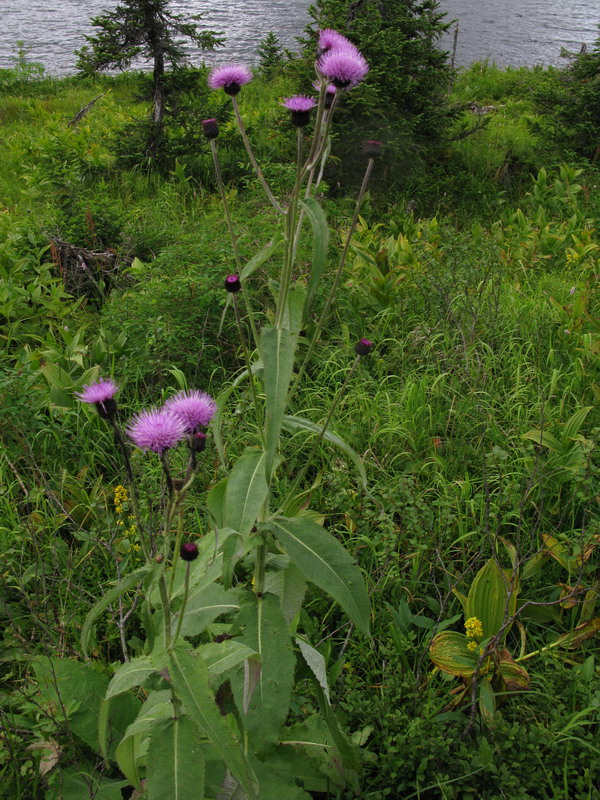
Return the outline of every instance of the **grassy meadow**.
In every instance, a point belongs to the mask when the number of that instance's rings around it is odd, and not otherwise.
[[[309,775],[298,798],[592,800],[600,798],[600,719],[598,455],[599,335],[598,307],[599,165],[553,143],[538,100],[557,77],[553,69],[506,69],[478,63],[456,74],[450,103],[462,105],[453,134],[397,179],[383,157],[376,162],[329,319],[291,399],[291,411],[321,426],[334,406],[330,427],[358,454],[366,485],[348,452],[322,440],[307,473],[302,505],[319,511],[316,520],[350,552],[363,574],[371,603],[371,638],[359,633],[338,605],[313,585],[294,624],[321,656],[340,728],[360,752],[360,765],[346,781],[332,770],[325,783]],[[115,762],[105,763],[92,743],[100,704],[84,693],[66,700],[43,683],[43,660],[82,661],[80,638],[89,610],[126,571],[141,567],[142,555],[114,495],[124,478],[109,427],[74,395],[101,375],[118,382],[123,418],[191,386],[218,397],[245,368],[235,317],[227,307],[222,278],[236,269],[201,119],[219,115],[221,165],[243,264],[275,236],[280,220],[262,196],[223,98],[203,91],[192,117],[173,126],[169,158],[157,166],[139,156],[135,131],[148,115],[136,73],[117,78],[1,81],[0,240],[0,512],[2,647],[0,722],[0,796],[17,800],[136,797]],[[520,611],[504,635],[499,658],[475,688],[450,651],[464,634],[473,580],[489,562],[505,569]],[[245,86],[238,100],[260,163],[275,193],[284,197],[294,185],[294,136],[279,102],[295,88],[286,76]],[[142,626],[133,591],[122,602],[133,604],[125,626],[116,599],[93,628],[90,651],[95,672],[110,677],[123,659],[123,640],[131,653],[142,652]],[[326,273],[315,302],[322,306],[350,224],[356,195],[326,172],[317,194],[330,226]],[[211,431],[181,525],[199,542],[207,528],[206,495],[225,475]],[[240,456],[254,422],[251,393],[240,382],[226,403],[220,433],[229,459]],[[259,266],[249,282],[259,328],[274,320],[269,281],[280,273],[276,252]],[[319,704],[311,681],[299,670],[289,718],[298,731]],[[305,437],[285,433],[280,485],[289,485],[308,455]],[[161,515],[159,459],[143,470],[149,520]],[[358,364],[342,398],[337,398],[361,336],[374,341],[373,351]],[[310,236],[299,245],[297,279],[309,270]],[[203,635],[212,643],[227,632],[227,617],[212,622]],[[242,560],[233,571],[233,587],[248,577]],[[300,352],[316,323],[310,318],[300,338]],[[76,124],[68,124],[96,96],[102,95]],[[132,467],[142,473],[142,456],[136,450]]]

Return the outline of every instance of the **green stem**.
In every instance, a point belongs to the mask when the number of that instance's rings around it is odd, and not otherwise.
[[[178,562],[182,536],[183,536],[183,510],[180,504],[178,511],[178,528],[176,536],[170,577],[169,582],[169,597],[172,596],[173,587],[177,564]]]
[[[170,602],[165,579],[164,574],[160,574],[158,583],[161,600],[163,607],[163,615],[165,635],[165,646],[167,650],[170,650],[171,642],[171,625]]]
[[[264,448],[264,440],[260,415],[260,408],[253,375],[251,369],[251,363],[244,333],[236,293],[233,296],[233,302],[240,340],[248,373],[249,383],[252,395],[257,425],[261,439],[261,442]]]
[[[302,128],[297,129],[297,159],[295,184],[287,211],[286,220],[284,258],[278,297],[278,304],[275,324],[278,328],[282,326],[291,280],[295,251],[296,218],[303,172],[302,167]]]
[[[231,96],[232,103],[238,126],[241,135],[247,152],[255,172],[265,191],[270,202],[278,212],[284,214],[285,210],[274,196],[254,156],[250,142],[247,135],[235,96]]]
[[[181,629],[189,594],[190,571],[191,561],[186,561],[186,571],[185,576],[184,591],[181,608],[178,614],[177,625],[169,650],[175,645],[179,636]]]
[[[221,171],[216,142],[213,138],[210,142],[215,172],[228,228],[235,259],[237,271],[241,272],[241,263],[238,246],[237,238],[235,234],[230,213]]]
[[[294,394],[318,341],[342,276],[351,241],[355,231],[362,203],[373,166],[374,159],[370,157],[357,198],[353,216],[335,276],[324,307],[316,325],[314,333],[301,366],[289,394],[289,398]]]

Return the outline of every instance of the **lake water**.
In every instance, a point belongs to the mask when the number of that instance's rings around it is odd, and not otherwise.
[[[487,58],[501,65],[558,64],[561,46],[578,52],[582,43],[591,45],[597,37],[600,20],[599,0],[441,0],[441,10],[448,12],[448,19],[459,18],[457,65]],[[16,41],[23,40],[30,49],[28,59],[40,62],[53,74],[63,74],[74,71],[74,50],[85,44],[84,35],[93,32],[89,18],[117,5],[112,0],[0,0],[0,68],[9,68]],[[256,61],[256,46],[270,30],[275,31],[285,47],[296,49],[295,38],[309,21],[307,11],[310,0],[179,0],[172,0],[171,9],[187,14],[203,13],[205,27],[227,33],[226,47],[203,57],[209,63],[237,60]],[[451,49],[452,36],[443,39],[444,48]],[[199,62],[203,56],[194,51],[192,61]]]

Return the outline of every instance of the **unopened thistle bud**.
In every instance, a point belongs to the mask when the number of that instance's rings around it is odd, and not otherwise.
[[[190,443],[190,447],[193,453],[198,453],[204,451],[206,444],[207,435],[201,432],[196,432],[191,436]]]
[[[382,142],[377,140],[368,140],[363,147],[363,154],[369,158],[378,158],[381,154],[382,146]]]
[[[239,276],[235,274],[231,274],[226,277],[224,283],[226,291],[230,293],[236,293],[240,291],[241,287],[241,282]]]
[[[185,561],[190,562],[195,560],[198,556],[198,549],[197,545],[193,542],[186,542],[181,545],[180,552],[180,557]]]
[[[213,118],[202,120],[202,128],[204,136],[208,139],[216,139],[219,134],[219,128],[218,124],[217,119]]]
[[[366,338],[362,338],[355,344],[355,353],[359,356],[364,356],[368,355],[373,345],[372,341]]]
[[[316,103],[313,98],[301,95],[296,95],[285,100],[282,105],[291,112],[291,123],[297,127],[304,127],[310,122],[310,110],[315,107]]]

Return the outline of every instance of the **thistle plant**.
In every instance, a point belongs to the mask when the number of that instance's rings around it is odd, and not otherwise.
[[[82,630],[82,652],[87,659],[92,628],[108,605],[134,592],[142,597],[140,621],[145,637],[136,655],[117,667],[107,687],[99,718],[99,746],[106,761],[115,761],[128,781],[150,798],[309,798],[308,791],[325,792],[332,786],[356,785],[360,765],[357,752],[338,725],[331,705],[325,658],[301,630],[300,616],[308,582],[334,598],[359,635],[369,636],[370,606],[362,573],[346,550],[303,504],[309,467],[324,442],[337,447],[355,465],[364,486],[367,478],[359,456],[330,428],[337,406],[373,343],[361,337],[322,425],[289,411],[294,392],[317,345],[337,290],[373,163],[382,148],[378,142],[367,145],[365,175],[352,220],[320,313],[314,305],[326,269],[329,234],[324,212],[313,195],[328,153],[328,140],[338,99],[367,75],[368,64],[348,39],[331,30],[320,32],[316,65],[318,97],[298,95],[282,101],[297,132],[296,180],[289,198],[276,198],[253,154],[236,98],[253,76],[240,64],[216,68],[209,76],[209,86],[230,96],[240,133],[267,199],[283,218],[283,229],[247,265],[242,263],[221,177],[218,153],[218,120],[208,119],[201,124],[210,142],[237,271],[223,278],[228,308],[233,307],[245,368],[215,401],[201,390],[181,392],[160,407],[139,411],[122,430],[116,403],[117,386],[109,380],[84,388],[79,399],[94,406],[111,427],[124,463],[127,487],[145,563],[114,585],[89,613]],[[190,533],[185,513],[210,425],[214,444],[226,476],[208,490],[204,528]],[[149,525],[131,463],[132,445],[160,463],[165,487],[161,529]],[[247,430],[245,451],[231,464],[225,450],[223,424],[233,392],[247,382],[256,426]],[[256,268],[279,250],[282,268],[272,284],[273,324],[258,325],[249,288]],[[306,434],[306,457],[291,481],[282,479],[287,432]],[[307,676],[312,680],[315,712],[302,717],[289,714],[296,680]],[[313,261],[308,276],[298,276],[295,258],[308,221],[313,239]],[[315,322],[302,359],[297,352],[300,333],[311,318]],[[124,722],[120,694],[135,700]],[[187,447],[184,467],[173,453]],[[304,141],[313,120],[312,140]]]

